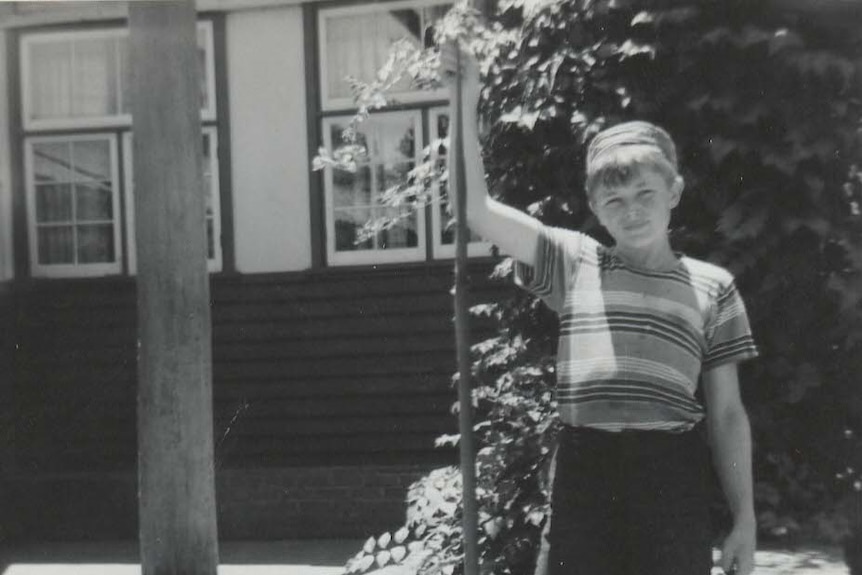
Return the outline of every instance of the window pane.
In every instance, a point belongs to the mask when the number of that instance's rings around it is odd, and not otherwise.
[[[73,44],[72,117],[113,116],[119,113],[117,88],[118,84],[115,49],[116,51],[117,38],[80,38]]]
[[[202,169],[204,197],[205,201],[205,212],[208,217],[212,217],[214,213],[213,202],[213,191],[211,145],[211,139],[209,134],[204,134],[202,147],[203,155]]]
[[[380,192],[384,192],[407,181],[408,175],[413,168],[413,163],[401,163],[397,164],[375,165],[376,176]]]
[[[400,216],[395,225],[388,229],[383,231],[378,236],[377,241],[379,249],[389,249],[415,247],[418,246],[418,237],[416,232],[417,220],[417,213],[403,210],[389,208],[380,211],[377,215],[393,218]]]
[[[120,114],[131,114],[131,97],[130,93],[131,81],[131,77],[129,57],[129,42],[125,39],[120,39],[117,44],[115,58],[116,56],[119,80],[118,96],[119,100],[118,106]]]
[[[82,221],[105,220],[113,221],[113,203],[112,190],[110,186],[110,182],[103,182],[101,186],[95,185],[78,184],[75,188],[76,198],[76,221]]]
[[[125,31],[107,28],[98,30],[77,32],[70,36],[67,32],[55,38],[47,35],[26,44],[28,57],[23,62],[28,68],[29,83],[23,90],[30,111],[28,120],[43,120],[101,118],[114,118],[131,113],[129,39]],[[214,108],[214,94],[210,93],[211,71],[207,65],[212,59],[210,29],[201,25],[198,29],[198,60],[200,67],[200,88],[202,109]]]
[[[30,104],[30,114],[32,119],[46,119],[68,117],[70,113],[72,72],[71,55],[71,42],[67,41],[37,42],[31,45]]]
[[[388,57],[388,50],[395,41],[405,38],[418,45],[419,41],[416,36],[418,16],[411,10],[401,10],[392,12],[379,12],[367,14],[354,14],[328,17],[326,23],[326,79],[327,93],[330,98],[352,98],[350,86],[346,79],[349,75],[364,82],[371,82]],[[406,78],[393,87],[394,92],[410,90],[410,80]],[[411,17],[407,17],[406,13],[413,13]]]
[[[72,197],[71,186],[67,184],[65,185],[41,185],[36,187],[36,220],[39,223],[52,222],[71,222],[73,218],[72,205]]]
[[[438,187],[439,199],[439,205],[441,228],[440,233],[441,243],[444,245],[454,244],[455,238],[455,227],[451,212],[449,214],[449,208],[447,194],[445,186],[441,183]]]
[[[42,183],[69,182],[73,181],[71,167],[72,163],[71,156],[71,145],[67,143],[39,143],[33,145],[34,175],[34,180],[36,184]]]
[[[368,121],[368,125],[362,129],[367,138],[368,155],[374,160],[411,161],[415,159],[415,143],[414,120],[410,115],[387,115],[375,117]]]
[[[364,224],[370,220],[371,211],[368,209],[341,209],[335,211],[335,242],[337,251],[343,251],[366,250],[373,247],[370,239],[357,244],[356,241]]]
[[[206,219],[207,247],[207,258],[212,260],[215,256],[215,246],[214,229],[214,225],[213,218],[208,216]]]
[[[78,238],[78,259],[79,263],[91,263],[110,262],[114,261],[114,241],[113,225],[109,224],[105,225],[86,225],[78,226],[77,230]]]
[[[76,180],[95,180],[99,181],[110,180],[111,176],[111,167],[110,144],[109,140],[75,141],[72,153],[73,165]]]
[[[201,85],[200,88],[202,109],[209,109],[210,105],[210,96],[208,88],[208,75],[207,58],[208,28],[199,27],[197,31],[198,60],[198,64],[200,68],[199,77]]]
[[[372,195],[371,172],[370,167],[360,167],[355,173],[344,170],[333,170],[333,203],[335,208],[351,207],[370,206],[372,202]]]
[[[64,226],[60,227],[38,227],[38,256],[40,264],[65,264],[74,263],[74,235],[72,226]]]

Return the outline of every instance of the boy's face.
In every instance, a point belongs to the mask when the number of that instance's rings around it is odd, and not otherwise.
[[[667,177],[652,169],[640,169],[627,183],[611,187],[599,185],[594,191],[590,203],[591,209],[619,246],[632,249],[646,249],[666,242],[672,209],[678,205],[683,187],[682,177],[677,177],[669,184]]]

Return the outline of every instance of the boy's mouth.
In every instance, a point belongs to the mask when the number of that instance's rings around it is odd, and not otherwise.
[[[623,225],[623,229],[630,232],[633,231],[638,231],[648,226],[648,222],[645,220],[632,223],[628,223]]]

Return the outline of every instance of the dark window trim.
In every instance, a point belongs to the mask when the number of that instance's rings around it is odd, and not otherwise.
[[[322,106],[319,85],[319,63],[317,21],[319,8],[316,4],[303,4],[303,16],[305,67],[306,108],[307,130],[309,190],[311,265],[312,269],[327,268],[326,255],[326,233],[323,178],[322,171],[313,171],[311,161],[316,156],[321,138],[321,112]]]
[[[26,206],[26,193],[24,181],[24,166],[23,141],[24,135],[21,115],[22,109],[21,92],[20,47],[21,33],[18,29],[9,33],[7,37],[7,70],[8,76],[7,93],[9,100],[9,120],[10,162],[13,226],[13,255],[15,279],[30,278],[29,251],[29,243]]]
[[[215,68],[216,125],[218,137],[218,144],[216,152],[218,161],[221,231],[221,237],[215,240],[221,242],[222,254],[222,262],[221,271],[214,274],[237,274],[236,261],[232,177],[232,155],[229,113],[230,108],[228,80],[226,23],[224,15],[220,13],[208,16],[199,15],[200,19],[207,19],[212,22],[213,38],[213,56]]]

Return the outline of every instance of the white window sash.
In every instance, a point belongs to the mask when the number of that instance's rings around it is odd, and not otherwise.
[[[88,134],[86,135],[70,135],[43,137],[33,137],[25,139],[25,170],[29,239],[29,250],[31,273],[34,277],[54,278],[65,277],[89,277],[119,274],[122,269],[122,249],[120,232],[119,205],[119,184],[117,142],[114,134]],[[111,262],[63,264],[41,264],[39,260],[38,231],[36,208],[36,191],[34,165],[34,145],[42,143],[86,142],[87,141],[109,141],[110,168],[113,215],[111,222],[113,229],[114,252],[115,260]]]
[[[343,110],[355,108],[355,103],[352,97],[339,97],[330,95],[328,86],[329,70],[329,58],[327,47],[327,39],[328,35],[327,22],[328,18],[376,13],[409,8],[423,8],[447,4],[451,4],[452,0],[447,1],[435,0],[401,0],[392,2],[378,3],[323,9],[318,13],[318,48],[320,56],[320,75],[319,79],[322,107],[326,111]],[[447,91],[443,88],[436,90],[415,90],[395,93],[390,95],[391,99],[401,103],[412,104],[447,99],[448,95]]]
[[[85,128],[105,128],[130,126],[132,122],[131,114],[121,112],[111,115],[41,119],[33,119],[32,49],[38,44],[81,40],[114,38],[127,39],[129,34],[128,28],[103,28],[105,29],[34,33],[22,36],[20,53],[22,125],[28,131]],[[197,23],[198,34],[202,37],[205,54],[205,70],[200,71],[205,74],[207,96],[207,106],[201,108],[201,117],[203,121],[216,120],[215,70],[213,28],[211,21],[201,21]],[[122,69],[116,79],[118,105],[122,97]]]
[[[325,168],[324,173],[324,193],[326,233],[327,263],[332,266],[363,265],[424,261],[426,257],[425,226],[425,211],[420,208],[415,212],[417,245],[414,247],[381,249],[362,249],[343,251],[336,251],[336,233],[333,188],[333,168]],[[413,165],[420,161],[421,150],[424,139],[422,131],[421,113],[418,109],[411,111],[387,112],[381,114],[390,117],[408,117],[412,119],[415,137]],[[338,122],[346,123],[351,116],[332,116],[323,119],[323,132],[324,146],[328,149],[336,149],[341,143],[331,141],[331,124]]]
[[[207,126],[202,129],[202,134],[208,135],[211,184],[210,192],[212,199],[213,213],[212,217],[213,227],[214,257],[207,260],[207,270],[212,273],[221,271],[223,266],[223,259],[221,243],[221,220],[218,151],[218,133],[215,127]],[[128,273],[134,276],[137,272],[136,248],[135,203],[133,184],[133,152],[132,135],[129,131],[123,134],[125,195],[126,242],[127,249]]]
[[[430,207],[432,227],[432,250],[434,259],[450,259],[455,257],[456,248],[455,243],[449,244],[443,244],[441,235],[443,228],[448,222],[442,218],[440,206],[442,199],[439,192],[439,188],[435,182],[432,186],[432,198]],[[448,107],[436,107],[429,110],[430,143],[432,143],[441,137],[437,130],[439,116],[447,116],[449,112]],[[473,240],[467,244],[467,255],[472,257],[492,256],[492,243],[482,240]],[[437,146],[432,146],[430,159],[433,166],[438,159]]]

